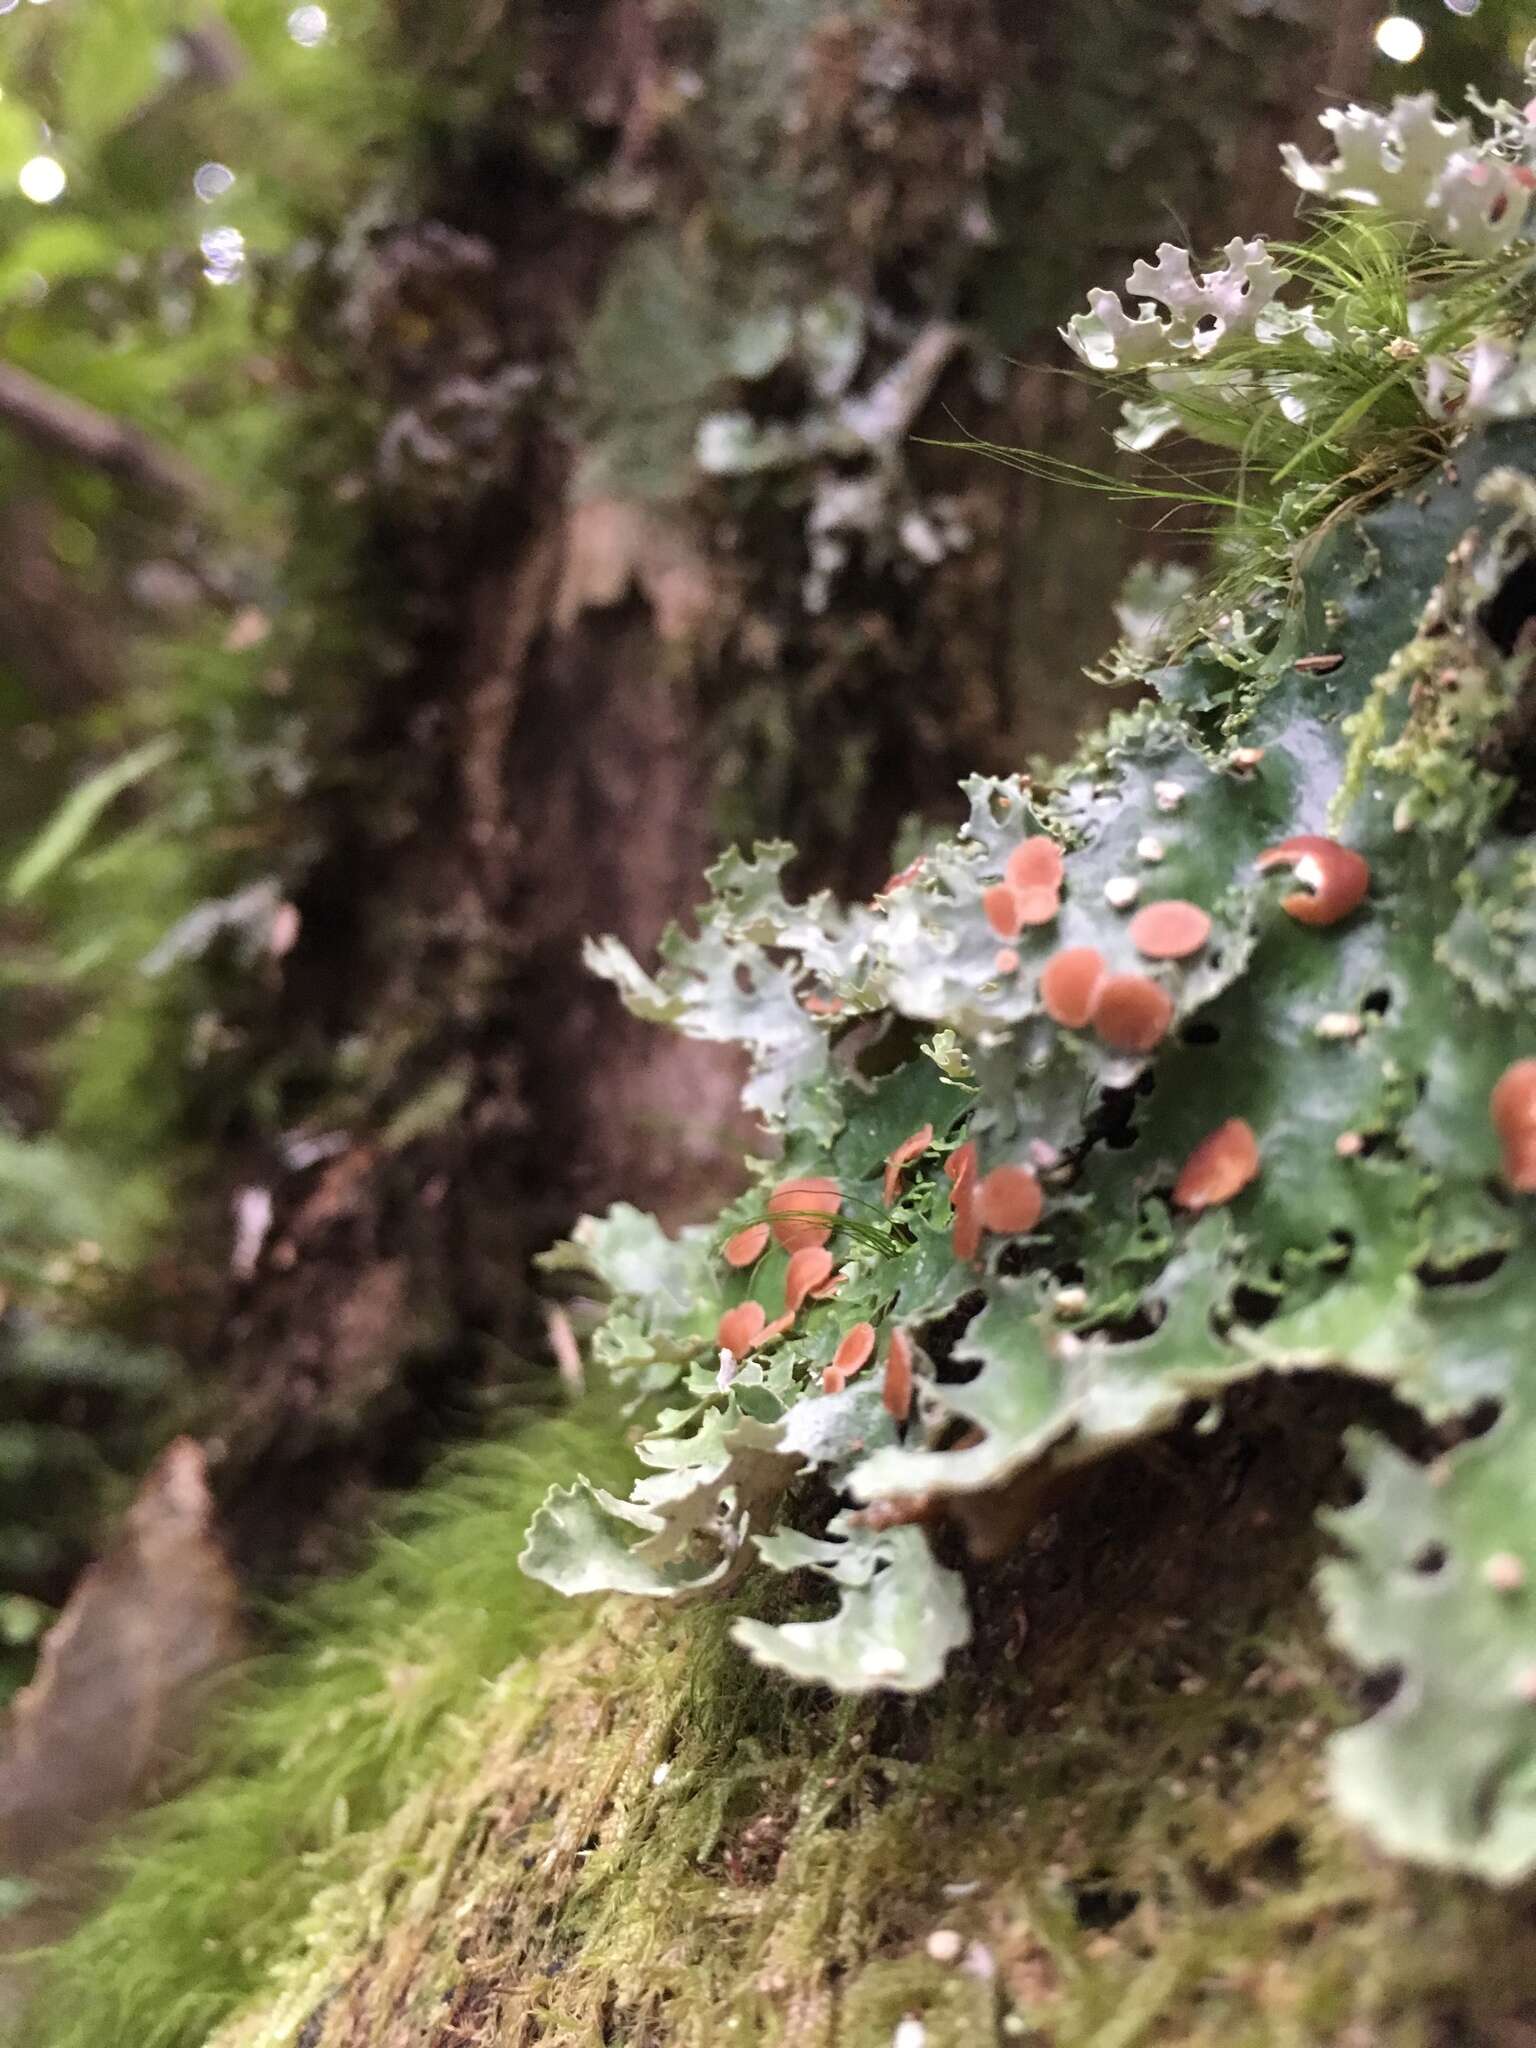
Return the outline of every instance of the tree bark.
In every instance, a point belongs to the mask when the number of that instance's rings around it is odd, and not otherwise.
[[[563,9],[451,8],[428,29],[404,23],[453,118],[432,131],[420,202],[345,264],[341,307],[308,330],[381,422],[364,475],[374,536],[359,588],[387,611],[404,655],[369,680],[297,827],[322,850],[295,890],[302,931],[273,1000],[229,1020],[242,1051],[224,1197],[254,1188],[273,1221],[205,1333],[217,1370],[221,1487],[246,1561],[264,1566],[327,1554],[302,1532],[331,1526],[358,1488],[413,1474],[423,1445],[541,1368],[528,1260],[583,1211],[622,1196],[679,1219],[728,1182],[741,1141],[728,1062],[637,1028],[580,966],[581,936],[612,929],[644,957],[723,839],[785,833],[799,843],[804,883],[865,892],[880,882],[904,819],[953,815],[958,776],[1062,751],[1104,705],[1076,673],[1103,648],[1108,599],[1148,536],[1092,495],[1063,493],[940,442],[973,434],[1103,463],[1109,446],[1053,331],[1092,282],[1115,281],[1150,243],[1286,226],[1274,142],[1305,130],[1317,92],[1358,88],[1368,46],[1336,25],[1331,0],[1260,13],[1236,0],[1172,10],[1150,1],[889,0],[771,7],[591,0]]]

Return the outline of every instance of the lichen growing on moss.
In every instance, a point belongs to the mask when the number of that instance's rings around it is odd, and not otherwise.
[[[589,956],[640,1017],[747,1049],[746,1105],[784,1136],[784,1153],[717,1225],[667,1245],[627,1215],[586,1225],[573,1252],[611,1289],[618,1316],[601,1354],[673,1403],[638,1446],[648,1469],[625,1503],[585,1485],[555,1489],[531,1526],[523,1568],[558,1589],[691,1598],[735,1584],[753,1560],[831,1580],[838,1612],[809,1624],[739,1620],[734,1637],[757,1661],[849,1693],[928,1687],[967,1630],[957,1577],[913,1524],[955,1521],[977,1559],[1001,1556],[1080,1468],[1265,1374],[1343,1373],[1384,1385],[1446,1441],[1439,1487],[1413,1506],[1388,1454],[1365,1451],[1366,1503],[1334,1524],[1348,1552],[1324,1581],[1339,1638],[1398,1689],[1332,1756],[1342,1807],[1398,1852],[1507,1881],[1536,1870],[1536,1654],[1522,1605],[1536,1540],[1525,1498],[1531,1214],[1494,1107],[1533,1039],[1509,993],[1443,971],[1468,868],[1503,896],[1521,887],[1528,754],[1533,440],[1514,243],[1536,178],[1536,123],[1503,106],[1486,141],[1406,100],[1388,117],[1344,120],[1392,182],[1379,194],[1355,165],[1348,197],[1388,213],[1385,231],[1334,225],[1306,267],[1328,290],[1297,306],[1263,244],[1232,241],[1219,271],[1169,247],[1131,272],[1134,318],[1107,292],[1068,333],[1087,360],[1148,373],[1182,427],[1236,445],[1255,469],[1242,614],[1213,618],[1150,678],[1160,698],[1121,718],[1049,783],[974,777],[967,823],[864,907],[783,895],[784,846],[724,858],[695,934],[669,933],[654,975],[609,941]],[[1473,309],[1508,333],[1498,369],[1447,381],[1495,340]],[[1500,1418],[1485,1444],[1454,1446],[1454,1432],[1485,1403]],[[1223,702],[1202,701],[1201,678],[1229,665],[1243,681]],[[938,1028],[964,1060],[925,1060],[919,1034]],[[1256,368],[1291,347],[1307,369]],[[1395,469],[1398,495],[1366,511]]]

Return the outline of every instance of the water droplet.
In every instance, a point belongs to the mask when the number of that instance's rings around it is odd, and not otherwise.
[[[204,202],[210,202],[228,192],[235,182],[235,174],[229,167],[221,163],[212,161],[202,164],[194,174],[193,185],[197,197]]]
[[[291,38],[303,48],[315,47],[325,40],[329,31],[329,19],[326,9],[321,5],[309,4],[295,7],[287,18],[287,27]]]
[[[1425,34],[1419,23],[1404,15],[1391,15],[1379,21],[1374,32],[1374,39],[1377,49],[1390,60],[1402,64],[1412,63],[1421,56],[1425,43]]]
[[[67,179],[63,166],[54,157],[41,155],[24,162],[17,175],[17,182],[22,195],[37,204],[49,204],[57,200],[65,191]]]

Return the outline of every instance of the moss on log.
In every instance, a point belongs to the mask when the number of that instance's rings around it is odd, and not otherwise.
[[[742,1663],[720,1609],[655,1619],[619,1606],[491,1676],[462,1662],[445,1688],[424,1644],[452,1659],[465,1610],[379,1606],[379,1585],[290,1680],[280,1706],[308,1809],[297,1815],[282,1755],[265,1758],[266,1776],[207,1787],[199,1827],[161,1830],[120,1897],[62,1953],[28,2039],[45,2048],[128,2040],[147,2048],[486,2048],[543,2043],[709,2048],[720,2042],[875,2048],[924,2038],[931,2048],[1130,2048],[1133,2043],[1420,2048],[1432,2042],[1495,2040],[1536,1984],[1536,1957],[1519,1903],[1389,1865],[1360,1848],[1320,1796],[1319,1738],[1356,1709],[1349,1683],[1321,1640],[1307,1587],[1317,1547],[1310,1502],[1338,1484],[1337,1425],[1359,1402],[1318,1384],[1304,1414],[1259,1389],[1216,1436],[1182,1433],[1149,1458],[1118,1460],[982,1588],[979,1638],[931,1702],[845,1702],[795,1689]],[[479,1575],[484,1609],[520,1609],[530,1598],[460,1503],[421,1553],[396,1557],[393,1604]],[[435,1700],[432,1737],[407,1752],[383,1740],[382,1722],[410,1722],[413,1685]],[[348,1803],[359,1760],[393,1752],[386,1803],[357,1787],[358,1828]],[[266,1804],[265,1867],[244,1849]],[[231,1841],[218,1809],[233,1798],[247,1817]],[[293,1911],[284,1929],[263,1908],[274,1894]]]

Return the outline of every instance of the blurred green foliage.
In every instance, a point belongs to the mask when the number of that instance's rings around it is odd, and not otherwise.
[[[0,363],[147,445],[188,487],[161,491],[69,447],[69,433],[39,435],[0,403],[0,1211],[5,1309],[0,1324],[0,1597],[14,1595],[0,1639],[0,1685],[24,1668],[28,1642],[151,1446],[186,1412],[183,1374],[145,1334],[192,1282],[178,1270],[179,1224],[198,1166],[189,1105],[217,1088],[221,1027],[210,994],[221,974],[262,972],[286,871],[305,853],[290,827],[314,743],[305,708],[345,694],[353,515],[335,486],[360,409],[293,340],[339,290],[330,259],[345,222],[380,175],[380,144],[405,127],[406,87],[383,53],[376,9],[349,4],[343,17],[256,0],[212,7],[175,0],[15,0],[0,12]],[[140,1275],[153,1250],[160,1305],[151,1315]]]

